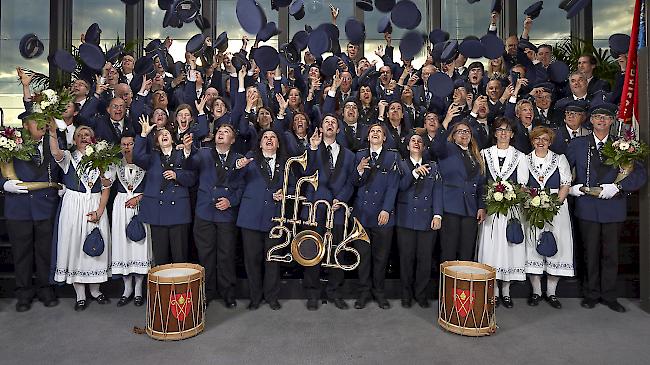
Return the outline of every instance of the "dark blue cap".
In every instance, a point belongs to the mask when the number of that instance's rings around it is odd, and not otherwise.
[[[346,22],[345,27],[345,32],[347,37],[352,44],[361,44],[365,39],[366,34],[365,33],[365,25],[354,18],[350,17]]]
[[[99,46],[100,42],[100,38],[102,30],[101,29],[97,23],[94,23],[90,25],[90,26],[86,31],[84,35],[84,41]]]
[[[81,60],[86,66],[95,71],[101,71],[105,64],[106,60],[104,55],[101,49],[97,46],[93,44],[89,43],[82,43],[79,48],[79,56]]]
[[[177,14],[173,9],[168,9],[170,10],[166,10],[163,20],[163,27],[166,28],[166,27],[181,28],[183,24],[183,23],[180,18]]]
[[[256,39],[263,42],[267,41],[274,36],[280,34],[281,32],[277,27],[276,23],[272,21],[266,24],[257,34]]]
[[[590,0],[577,0],[573,2],[569,4],[568,3],[566,9],[567,13],[566,18],[569,19],[573,18],[579,12],[583,9],[589,4]]]
[[[319,57],[330,49],[331,45],[330,37],[326,31],[322,29],[316,29],[309,34],[308,45],[309,50],[311,54],[315,57]]]
[[[329,23],[321,23],[317,28],[317,29],[321,29],[325,31],[328,35],[330,39],[331,45],[330,50],[334,48],[334,43],[338,43],[339,41],[340,33],[339,29],[335,24]]]
[[[279,50],[280,60],[283,64],[285,64],[291,67],[296,67],[300,62],[300,53],[296,47],[293,43],[286,43],[281,45]]]
[[[447,64],[453,61],[457,58],[458,54],[458,42],[455,40],[451,40],[444,43],[445,45],[440,57],[440,61],[445,64]]]
[[[280,8],[289,6],[291,4],[291,0],[271,0],[271,7],[273,10],[277,10]]]
[[[113,63],[114,63],[124,55],[124,46],[122,43],[118,43],[109,49],[106,53],[106,58],[105,56],[106,61]]]
[[[220,52],[224,52],[227,50],[228,44],[228,36],[226,31],[225,31],[220,34],[219,34],[214,43],[214,48],[218,49]]]
[[[470,4],[473,4],[480,1],[481,0],[468,0],[466,1]]]
[[[189,52],[198,56],[198,54],[202,53],[204,49],[206,36],[200,33],[191,37],[188,41],[186,45],[186,52]]]
[[[392,26],[389,15],[387,15],[380,18],[377,25],[377,32],[380,33],[392,33]]]
[[[518,44],[518,48],[522,50],[529,49],[533,50],[536,54],[539,48],[529,41],[524,39],[520,39]]]
[[[387,13],[391,11],[394,7],[396,2],[395,0],[375,0],[375,5],[376,9],[380,11],[380,12]]]
[[[305,31],[302,30],[295,33],[291,41],[291,42],[295,47],[298,51],[302,51],[307,48],[307,46],[309,38],[309,34]]]
[[[491,11],[492,12],[501,13],[502,9],[502,0],[492,0]]]
[[[60,69],[66,72],[70,73],[74,72],[77,64],[74,57],[68,52],[58,48],[52,56],[48,57],[48,61],[53,64]]]
[[[196,17],[200,15],[201,4],[200,0],[174,0],[171,8],[177,15],[180,20],[185,23],[189,23],[194,21]]]
[[[264,12],[260,5],[255,0],[237,0],[236,9],[236,14],[240,24],[245,31],[251,34],[257,34],[267,22],[267,20]]]
[[[570,100],[565,107],[565,111],[584,112],[588,109],[589,105],[588,101],[582,100]]]
[[[458,48],[460,53],[464,55],[465,57],[470,58],[480,58],[484,56],[485,52],[485,48],[482,43],[478,40],[472,39],[466,39],[460,44]]]
[[[401,0],[394,6],[391,12],[391,17],[392,23],[396,26],[400,28],[407,29],[411,30],[416,28],[420,24],[421,20],[421,13],[416,4],[409,0]]]
[[[251,64],[249,60],[242,53],[238,52],[233,55],[233,56],[231,61],[236,70],[239,71],[242,67],[246,67],[247,71],[251,69]]]
[[[441,62],[441,56],[443,51],[444,51],[446,44],[446,42],[439,42],[441,43],[436,43],[433,47],[431,54],[433,61],[434,62],[439,63],[437,62]]]
[[[540,83],[535,86],[537,88],[541,88],[546,92],[553,93],[554,89],[554,85],[552,83],[548,82],[542,82],[544,83]]]
[[[158,0],[158,5],[161,10],[169,10],[173,1],[174,0]]]
[[[601,102],[596,105],[592,105],[590,109],[589,108],[589,113],[590,115],[601,114],[607,115],[616,118],[618,107],[616,104],[614,104],[606,102]]]
[[[19,119],[24,122],[25,121],[33,114],[32,110],[25,110],[25,111],[21,113],[16,117]]]
[[[141,1],[139,0],[120,0],[127,5],[134,5]]]
[[[330,77],[334,75],[339,68],[339,61],[342,60],[338,57],[333,55],[328,57],[328,58],[324,60],[320,68],[321,72],[326,76]]]
[[[454,83],[452,79],[446,74],[441,72],[437,72],[430,75],[427,82],[428,84],[428,89],[435,95],[441,98],[445,98],[453,92],[454,88]]]
[[[195,23],[197,27],[198,28],[202,31],[209,30],[211,27],[211,25],[207,17],[203,16],[197,16],[195,20]]]
[[[429,40],[432,44],[436,45],[435,44],[449,40],[449,33],[441,29],[438,28],[433,30],[429,33]]]
[[[421,32],[415,31],[408,31],[402,38],[400,42],[399,47],[402,59],[407,60],[412,60],[421,50],[424,44],[425,40]]]
[[[566,81],[570,71],[568,66],[563,62],[559,61],[555,61],[549,65],[547,69],[549,76],[550,80],[555,83],[562,83]]]
[[[151,56],[143,56],[136,61],[134,65],[134,71],[133,69],[134,74],[141,75],[145,75],[150,73],[154,71],[154,64],[153,60]]]
[[[28,59],[39,57],[43,53],[44,49],[44,45],[36,35],[32,33],[27,34],[21,38],[19,46],[19,51],[22,57]]]
[[[480,41],[483,46],[485,50],[484,56],[489,59],[496,59],[502,56],[504,52],[504,44],[503,40],[496,35],[491,33],[488,33],[482,37]]]
[[[524,10],[524,14],[532,18],[533,19],[537,18],[540,14],[540,13],[543,8],[543,1],[537,1]]]
[[[145,49],[145,53],[148,55],[154,53],[158,51],[165,50],[165,47],[163,43],[158,39],[153,39],[146,45]]]
[[[291,3],[291,4],[289,8],[289,14],[294,17],[295,20],[300,20],[305,17],[304,0],[296,0]]]
[[[356,6],[360,9],[367,12],[370,12],[374,10],[372,3],[372,0],[357,0],[356,2]]]
[[[278,52],[274,47],[268,46],[259,46],[255,51],[253,55],[255,62],[259,67],[262,72],[271,71],[277,67],[279,63]]]
[[[464,79],[460,78],[459,78],[453,81],[453,88],[454,90],[458,88],[463,88],[471,90],[471,87],[468,87],[467,83]]]
[[[609,38],[609,45],[612,57],[617,58],[623,54],[627,54],[629,50],[629,45],[631,38],[625,34],[618,33],[612,34]]]

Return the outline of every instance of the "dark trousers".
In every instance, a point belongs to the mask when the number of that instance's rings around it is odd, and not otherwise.
[[[596,300],[600,298],[606,301],[614,301],[617,297],[616,285],[618,268],[618,251],[619,237],[622,226],[622,223],[602,223],[580,220],[580,230],[582,234],[582,239],[585,249],[586,274],[585,287],[585,297]]]
[[[402,299],[410,299],[414,297],[419,300],[428,298],[426,290],[431,278],[431,264],[437,233],[436,231],[418,231],[405,228],[397,227],[396,230],[400,262],[400,275],[402,286]]]
[[[377,298],[385,298],[384,289],[386,271],[392,240],[394,227],[376,227],[374,228],[365,228],[370,240],[370,244],[362,241],[356,241],[354,245],[360,255],[360,262],[358,267],[359,283],[359,297],[369,297],[372,289],[372,294]]]
[[[161,265],[171,263],[178,263],[187,262],[188,258],[188,252],[189,224],[178,224],[180,225],[161,226],[151,225],[152,248],[155,265]]]
[[[198,255],[199,261],[205,269],[206,293],[206,299],[211,300],[215,298],[218,291],[222,298],[227,299],[234,299],[235,295],[234,291],[236,282],[235,259],[236,261],[236,247],[238,230],[234,222],[230,223],[217,223],[203,220],[195,216],[194,231],[194,239]]]
[[[309,299],[318,299],[320,296],[321,288],[320,281],[321,265],[320,263],[316,265],[304,268],[304,275],[303,284]],[[341,290],[344,279],[344,270],[333,268],[327,268],[328,272],[328,278],[326,286],[326,290],[327,298],[332,299],[336,299],[341,298],[342,295]],[[343,239],[343,225],[335,225],[332,231],[332,252],[331,263],[335,263],[334,252],[335,248]],[[345,265],[344,258],[345,260],[344,253],[339,254],[339,262]],[[323,235],[324,229],[317,229],[318,233]]]
[[[42,299],[53,298],[54,294],[53,288],[49,283],[49,274],[51,259],[53,219],[36,221],[26,220],[7,220],[7,229],[10,242],[12,247],[13,259],[15,270],[16,296],[19,301],[30,301],[36,293]],[[35,263],[36,273],[35,285],[31,282]]]
[[[270,302],[278,299],[279,291],[279,262],[266,261],[266,254],[271,247],[277,245],[280,241],[276,239],[272,239],[268,237],[270,233],[246,229],[242,229],[242,236],[245,268],[247,275],[251,302],[260,303],[263,298]]]
[[[441,262],[456,260],[472,261],[474,257],[478,225],[476,217],[472,216],[462,216],[445,212],[441,229]]]

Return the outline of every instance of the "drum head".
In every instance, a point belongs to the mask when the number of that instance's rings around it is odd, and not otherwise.
[[[480,267],[466,266],[459,265],[457,266],[452,266],[447,268],[447,270],[454,272],[462,273],[467,274],[489,274],[489,270]]]
[[[156,271],[156,275],[162,278],[167,278],[186,277],[192,275],[198,274],[199,272],[198,270],[191,268],[169,268],[167,269],[163,269],[157,272]]]

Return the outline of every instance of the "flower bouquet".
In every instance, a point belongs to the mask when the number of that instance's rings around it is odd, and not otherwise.
[[[119,164],[122,158],[120,146],[111,144],[104,140],[98,141],[93,138],[90,144],[86,146],[85,152],[80,161],[78,166],[79,172],[86,174],[94,169],[98,169],[101,175],[108,171],[110,166]]]
[[[31,160],[36,153],[37,143],[28,135],[23,137],[22,132],[17,129],[9,127],[2,127],[0,130],[0,169],[4,177],[8,180],[19,180],[15,171],[13,161],[14,158],[20,160],[27,161]],[[52,187],[56,188],[60,188],[59,184],[51,182],[22,182],[17,185],[26,187],[29,191]]]
[[[494,214],[506,216],[510,210],[520,204],[524,200],[525,195],[518,184],[513,184],[508,181],[497,178],[497,180],[490,183],[487,186],[486,198],[487,214],[490,215]]]
[[[57,119],[62,119],[68,103],[72,101],[73,97],[67,89],[64,89],[58,93],[51,89],[47,89],[35,94],[32,98],[32,110],[34,114],[31,115],[31,119],[35,120],[39,128],[44,127],[52,118]]]
[[[562,204],[559,200],[558,194],[554,193],[550,193],[549,189],[530,188],[522,187],[525,196],[521,206],[524,214],[525,218],[531,226],[539,229],[543,229],[546,223],[551,223],[554,218],[557,214]]]

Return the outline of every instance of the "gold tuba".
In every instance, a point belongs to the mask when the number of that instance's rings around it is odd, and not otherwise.
[[[26,187],[28,191],[32,191],[39,190],[49,188],[61,189],[61,185],[57,183],[51,182],[23,182],[18,184],[18,186]],[[13,160],[5,163],[0,163],[0,169],[3,176],[8,180],[19,180],[15,171]]]

